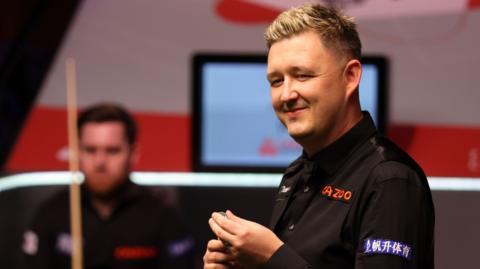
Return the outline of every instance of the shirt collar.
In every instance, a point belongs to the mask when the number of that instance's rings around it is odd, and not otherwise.
[[[116,199],[117,207],[122,205],[123,203],[140,198],[142,195],[141,187],[134,183],[129,178],[124,181],[124,183],[120,186],[111,194],[113,199]],[[90,205],[90,200],[93,195],[86,186],[84,182],[81,186],[81,195],[83,200],[84,198],[88,205]]]
[[[355,149],[359,145],[373,135],[376,131],[374,123],[370,115],[367,111],[363,111],[363,118],[346,133],[331,144],[310,158],[306,155],[305,150],[300,158],[302,159],[304,164],[304,169],[309,169],[311,173],[317,173],[321,171],[331,176],[341,167],[348,157]]]

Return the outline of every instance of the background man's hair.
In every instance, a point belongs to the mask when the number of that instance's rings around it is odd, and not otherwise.
[[[137,125],[134,119],[130,113],[126,109],[121,106],[117,104],[109,103],[101,103],[89,107],[82,111],[78,119],[78,130],[80,134],[83,126],[88,123],[100,123],[111,122],[113,121],[122,123],[124,125],[125,135],[129,144],[132,145],[136,142],[137,134]]]
[[[321,38],[323,44],[328,48],[346,55],[352,58],[360,60],[361,54],[361,44],[354,19],[344,15],[337,9],[316,4],[308,4],[298,7],[292,8],[281,13],[269,26],[266,30],[264,36],[269,49],[275,42],[309,30],[315,31]]]

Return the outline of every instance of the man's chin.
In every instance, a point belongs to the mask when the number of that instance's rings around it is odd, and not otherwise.
[[[107,199],[112,196],[112,195],[115,191],[115,189],[113,188],[95,188],[89,187],[88,190],[90,194],[91,195],[96,198],[103,199]]]
[[[306,138],[307,136],[308,138],[309,133],[302,129],[296,128],[288,128],[288,132],[291,137],[298,142],[297,140],[301,140]]]
[[[87,180],[86,184],[86,188],[87,188],[90,195],[95,197],[98,198],[108,197],[112,195],[119,186],[118,186],[111,184],[98,184],[103,182],[101,181],[107,181],[104,179],[103,179],[95,181],[93,180],[89,182]],[[96,182],[93,184],[91,183]]]
[[[91,183],[96,181],[94,181],[86,182],[86,187],[90,196],[93,198],[104,200],[109,200],[116,197],[118,194],[124,190],[127,184],[128,180],[119,181],[111,180],[116,182],[116,184],[100,184],[98,183],[102,181],[97,181],[95,185]],[[114,182],[109,182],[112,183]]]

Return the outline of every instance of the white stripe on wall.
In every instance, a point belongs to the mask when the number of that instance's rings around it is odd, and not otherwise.
[[[282,174],[236,173],[197,173],[187,172],[183,173],[163,172],[132,172],[132,181],[141,185],[166,186],[217,187],[277,187],[281,179]],[[70,172],[60,171],[54,172],[40,172],[24,173],[0,177],[0,192],[23,187],[57,185],[65,185],[69,184],[72,177]],[[428,180],[431,189],[435,191],[480,191],[480,178],[440,177],[429,177]],[[82,181],[83,177],[81,174],[77,177]]]

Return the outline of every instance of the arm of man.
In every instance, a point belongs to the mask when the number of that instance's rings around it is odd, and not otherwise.
[[[367,202],[366,210],[362,217],[356,254],[355,268],[364,269],[386,268],[393,269],[399,268],[418,269],[423,268],[428,269],[433,267],[433,250],[434,210],[429,190],[423,177],[405,165],[393,162],[383,163],[380,167],[381,172],[377,172],[376,184]]]
[[[226,211],[226,218],[218,213],[213,213],[209,220],[209,224],[212,230],[220,240],[210,240],[204,259],[204,268],[255,268],[265,264],[270,258],[284,243],[269,229],[257,223],[243,219],[235,215],[230,211]],[[229,243],[227,248],[222,242]]]

